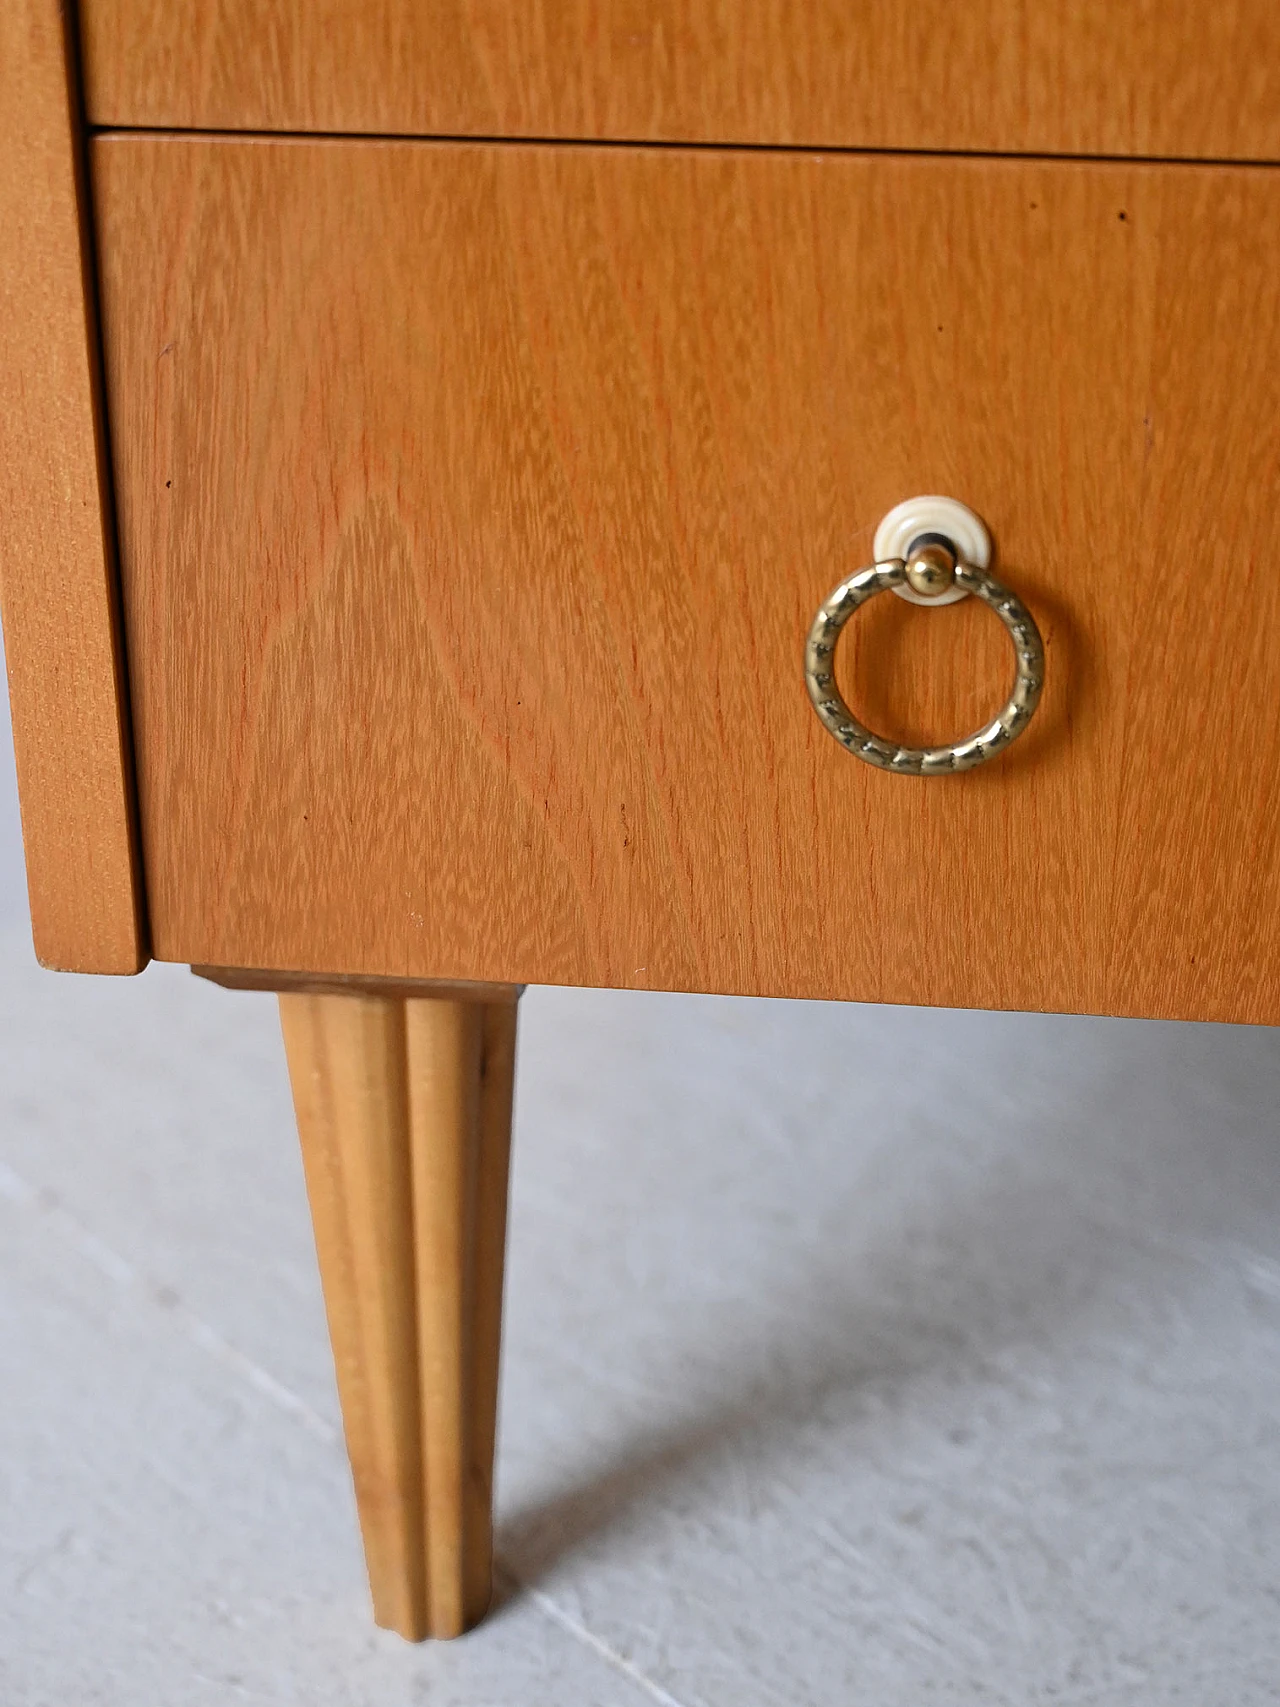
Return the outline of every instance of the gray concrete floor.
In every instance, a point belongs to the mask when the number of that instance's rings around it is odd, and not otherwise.
[[[1243,1707],[1280,1699],[1280,1037],[1244,1029],[555,991],[531,991],[524,1008],[499,1483],[502,1606],[483,1628],[457,1644],[412,1648],[371,1628],[272,999],[221,992],[167,966],[128,982],[55,977],[34,968],[23,918],[8,767],[0,753],[0,1700],[8,1707],[244,1702],[492,1707],[793,1707],[1181,1703]]]

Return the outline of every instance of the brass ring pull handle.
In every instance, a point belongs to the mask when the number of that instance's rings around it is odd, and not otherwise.
[[[823,603],[810,629],[805,654],[805,681],[816,712],[827,730],[850,752],[867,763],[891,772],[928,776],[968,770],[997,756],[1024,731],[1039,701],[1044,681],[1044,647],[1037,625],[1022,601],[985,570],[957,560],[949,542],[934,534],[916,541],[905,560],[897,557],[862,569],[840,583]],[[958,742],[927,748],[905,748],[876,735],[855,718],[835,685],[834,658],[837,642],[844,625],[860,606],[879,593],[898,587],[910,588],[920,601],[943,597],[957,589],[976,595],[1000,617],[1013,641],[1016,664],[1014,684],[1007,703],[989,724]]]

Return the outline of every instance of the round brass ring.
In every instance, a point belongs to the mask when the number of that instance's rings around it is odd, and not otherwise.
[[[805,677],[810,698],[823,725],[841,745],[864,762],[894,773],[929,776],[968,770],[997,756],[1023,732],[1036,709],[1044,684],[1045,662],[1043,642],[1035,621],[1020,598],[984,570],[960,562],[955,569],[955,584],[978,597],[999,616],[1011,636],[1015,654],[1015,679],[1008,701],[991,722],[958,742],[927,748],[902,747],[875,734],[855,718],[836,686],[833,664],[841,629],[858,608],[873,597],[905,582],[906,564],[899,558],[865,567],[839,584],[824,602],[811,625],[805,651]]]

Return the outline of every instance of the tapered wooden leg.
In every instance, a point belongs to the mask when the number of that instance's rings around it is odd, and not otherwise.
[[[484,1615],[491,1593],[492,1551],[491,1508],[516,1015],[515,1004],[360,993],[282,993],[280,1006],[330,1331],[376,1620],[410,1638],[457,1635]]]
[[[402,1003],[375,996],[281,995],[280,1007],[329,1327],[376,1620],[413,1640],[426,1635],[420,1404],[417,1372],[414,1237],[408,1095]]]

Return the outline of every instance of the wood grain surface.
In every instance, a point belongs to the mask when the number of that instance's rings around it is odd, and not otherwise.
[[[428,1632],[424,1535],[425,1503],[418,1362],[412,1153],[402,1000],[368,995],[314,995],[291,993],[280,996],[280,1011],[340,1401],[376,1621],[413,1641]]]
[[[875,0],[768,0],[467,0],[82,0],[89,111],[100,125],[804,145],[808,146],[1274,159],[1280,156],[1280,9],[1273,0]]]
[[[492,1590],[492,1498],[517,1006],[375,995],[290,992],[279,1001],[339,1389],[376,1620],[409,1639],[456,1636],[484,1616]]]
[[[0,490],[0,591],[34,944],[45,966],[89,972],[136,973],[147,959],[135,846],[131,775],[117,639],[113,529],[100,413],[100,364],[81,205],[80,130],[61,7],[56,0],[7,0],[0,8]]]
[[[1280,579],[1271,570],[1280,432],[1280,178],[1266,170],[543,147],[114,137],[94,145],[143,828],[157,955],[216,965],[1280,1021]],[[804,692],[801,649],[813,612],[835,582],[868,559],[875,521],[896,500],[930,490],[969,501],[995,530],[999,571],[1032,607],[1047,640],[1048,688],[1032,729],[1004,759],[961,777],[910,780],[863,767],[821,729]],[[842,644],[846,696],[884,733],[944,739],[966,731],[1004,695],[1011,666],[1002,626],[974,603],[925,612],[886,595],[859,614]]]

